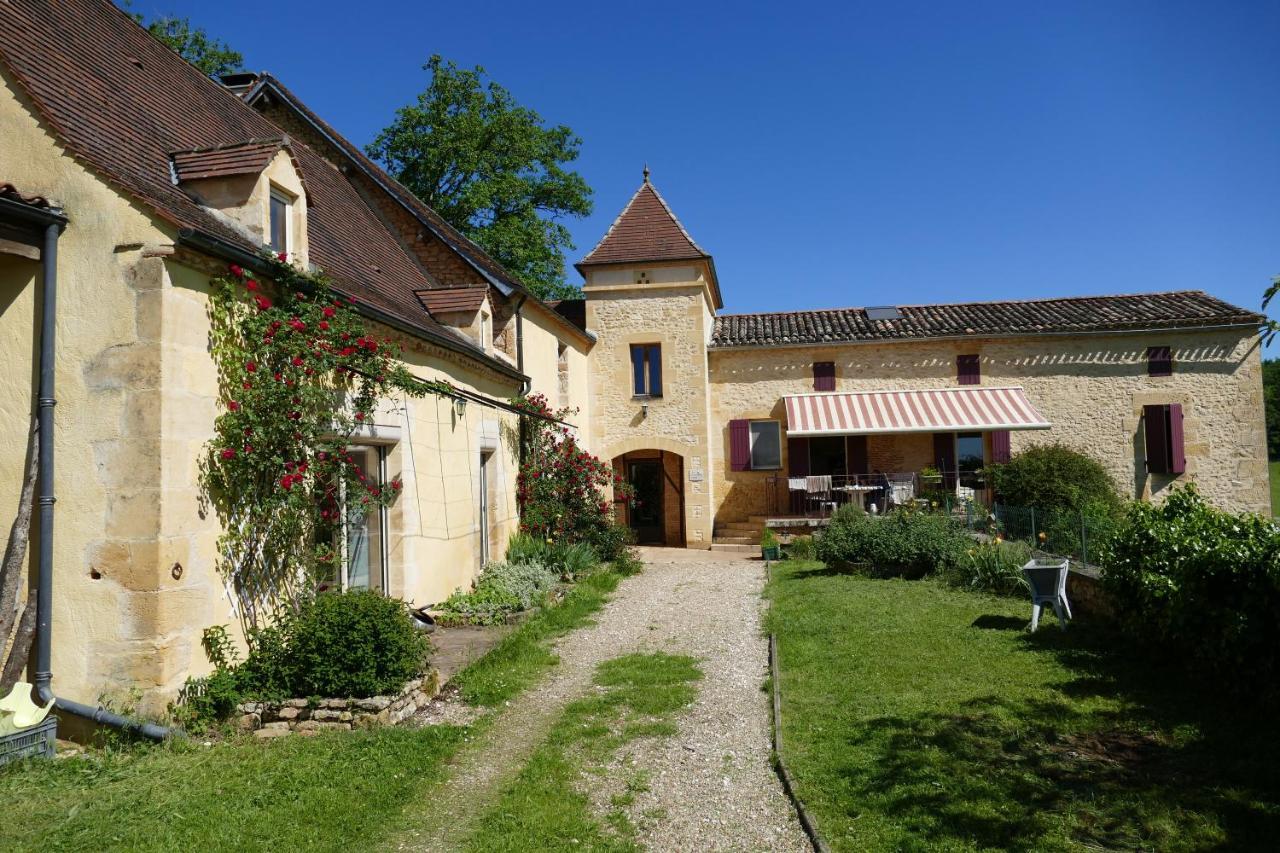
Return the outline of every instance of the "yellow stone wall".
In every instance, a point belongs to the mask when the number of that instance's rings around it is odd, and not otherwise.
[[[530,377],[530,394],[543,394],[553,410],[565,408],[578,410],[567,420],[576,426],[579,443],[586,449],[592,450],[592,438],[587,428],[591,415],[591,403],[589,395],[589,360],[590,342],[564,328],[563,323],[551,317],[549,309],[526,303],[523,312],[524,373]]]
[[[728,421],[735,418],[779,419],[785,425],[784,395],[813,392],[812,362],[834,361],[839,391],[956,388],[955,356],[979,353],[983,386],[1021,386],[1054,427],[1045,431],[1016,431],[1011,435],[1013,452],[1038,442],[1062,442],[1100,460],[1125,496],[1160,500],[1173,483],[1194,482],[1213,503],[1230,510],[1268,512],[1270,507],[1258,337],[1247,330],[1222,330],[1186,330],[1120,335],[1050,336],[1030,338],[716,350],[711,352],[712,432],[711,470],[717,482],[717,522],[741,520],[765,507],[767,473],[729,471],[726,456]],[[1183,476],[1147,475],[1140,420],[1143,404],[1180,403],[1184,406],[1187,471]],[[882,463],[930,460],[933,451],[923,442],[897,437],[891,442],[868,442],[874,468],[877,451]],[[1176,365],[1171,377],[1148,377],[1146,359],[1148,346],[1172,346]]]
[[[209,277],[221,273],[224,264],[174,248],[174,235],[153,216],[68,156],[7,81],[0,89],[0,121],[6,140],[0,148],[0,175],[27,192],[46,195],[64,206],[71,222],[60,242],[56,431],[57,451],[53,656],[54,689],[61,695],[89,703],[104,697],[118,707],[135,704],[143,713],[161,713],[187,676],[208,670],[198,639],[204,627],[236,622],[215,569],[216,520],[201,515],[197,465],[217,412],[216,374],[207,350]],[[492,451],[491,557],[498,558],[518,524],[514,499],[516,418],[492,407],[430,398],[382,401],[378,430],[389,437],[388,475],[404,477],[405,489],[390,512],[389,591],[420,604],[435,603],[471,581],[479,567],[479,468],[482,451]],[[11,519],[16,509],[29,423],[34,411],[38,263],[4,254],[0,258],[0,361],[4,366],[0,404],[0,519]],[[500,400],[518,393],[517,383],[474,362],[422,341],[379,328],[376,333],[400,340],[406,365],[421,378],[440,379]]]
[[[690,264],[645,265],[647,284],[635,285],[636,267],[590,269],[584,289],[587,300],[587,327],[598,339],[590,354],[591,424],[592,452],[607,461],[629,451],[657,449],[675,453],[683,457],[686,543],[691,547],[711,546],[713,493],[706,473],[708,461],[708,390],[706,343],[711,332],[705,267]],[[630,348],[632,343],[658,343],[662,345],[663,398],[640,401],[633,398]]]

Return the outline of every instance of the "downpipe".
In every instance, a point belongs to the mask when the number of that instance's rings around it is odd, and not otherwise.
[[[103,709],[55,696],[51,686],[52,677],[51,666],[54,507],[54,462],[55,350],[58,240],[67,220],[59,216],[46,224],[43,237],[41,331],[39,360],[38,419],[39,446],[38,469],[40,527],[37,584],[36,654],[34,680],[35,691],[41,705],[54,700],[56,710],[155,741],[162,741],[175,733],[166,727],[125,717]]]

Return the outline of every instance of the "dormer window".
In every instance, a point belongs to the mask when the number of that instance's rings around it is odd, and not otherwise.
[[[293,199],[281,190],[273,186],[271,190],[269,202],[269,246],[275,253],[287,253],[292,251],[291,243],[290,224]]]

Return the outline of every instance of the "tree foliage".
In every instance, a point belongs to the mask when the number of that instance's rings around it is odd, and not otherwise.
[[[1110,476],[1098,461],[1065,445],[1055,443],[1033,446],[1016,454],[1008,463],[993,465],[989,470],[996,493],[1002,503],[1045,511],[1080,511],[1095,508],[1108,513],[1118,513],[1122,507],[1122,501]]]
[[[229,46],[226,42],[211,36],[202,28],[192,25],[190,19],[171,16],[162,16],[149,21],[140,13],[130,13],[133,18],[154,36],[208,76],[216,79],[222,75],[243,70],[243,55]]]
[[[592,212],[591,190],[581,175],[564,167],[578,158],[581,140],[565,125],[547,126],[538,113],[517,103],[509,91],[488,79],[482,66],[464,70],[434,54],[424,67],[432,78],[415,103],[398,109],[394,122],[382,131],[366,151],[398,180],[530,287],[541,298],[560,298],[578,293],[565,282],[565,250],[574,248],[567,228],[557,220],[564,216],[583,217]]]
[[[1270,359],[1263,362],[1262,371],[1268,457],[1273,460],[1280,459],[1280,359]]]

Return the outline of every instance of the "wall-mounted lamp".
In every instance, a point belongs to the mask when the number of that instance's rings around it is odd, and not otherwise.
[[[462,398],[456,398],[454,402],[455,410],[457,417],[461,418],[465,415],[466,405],[466,400]]]
[[[641,407],[641,411],[642,419],[647,418],[649,406],[647,403],[642,403]]]

